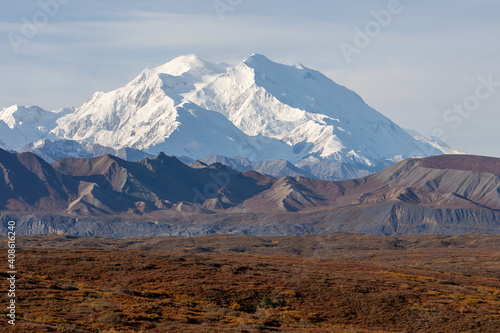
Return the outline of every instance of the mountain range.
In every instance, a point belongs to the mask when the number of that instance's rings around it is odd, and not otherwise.
[[[189,163],[202,159],[225,161],[234,166],[234,160],[242,161],[240,171],[253,168],[271,176],[300,175],[318,179],[335,180],[361,177],[380,170],[406,158],[459,153],[433,138],[426,138],[417,133],[411,134],[366,104],[359,95],[337,84],[319,72],[299,64],[292,66],[278,64],[259,54],[254,54],[235,66],[205,61],[194,55],[181,56],[159,67],[145,70],[125,86],[110,92],[96,92],[83,106],[48,112],[38,107],[11,106],[0,111],[0,148],[20,152],[31,151],[51,162],[66,157],[95,157],[107,153],[120,156],[132,162],[161,153],[178,156]]]
[[[224,233],[263,235],[296,235],[331,232],[354,232],[385,235],[397,235],[411,233],[436,233],[451,234],[500,232],[500,159],[465,155],[443,155],[421,159],[415,158],[399,162],[377,173],[357,179],[334,182],[307,178],[302,176],[274,178],[252,170],[241,172],[219,163],[208,164],[198,161],[189,166],[175,158],[162,154],[133,163],[108,154],[94,158],[66,158],[50,164],[31,152],[14,154],[0,149],[0,168],[3,174],[0,178],[0,221],[5,229],[10,218],[18,221],[18,232],[26,234],[52,233],[122,237],[162,235],[193,235],[219,232]]]

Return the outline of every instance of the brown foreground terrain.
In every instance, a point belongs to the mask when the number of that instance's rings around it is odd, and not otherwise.
[[[302,237],[260,237],[217,235],[193,237],[123,239],[81,238],[62,236],[27,236],[18,238],[17,327],[11,328],[2,317],[0,331],[5,332],[301,332],[500,332],[500,235],[468,235],[460,236],[422,235],[386,237],[351,234],[328,234]],[[1,290],[8,290],[6,280],[2,277]],[[1,258],[6,263],[5,245]]]

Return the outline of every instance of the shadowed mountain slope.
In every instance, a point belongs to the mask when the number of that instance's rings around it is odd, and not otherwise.
[[[58,211],[64,208],[70,198],[76,194],[77,190],[77,183],[70,177],[65,176],[58,172],[42,159],[31,153],[13,154],[0,149],[0,169],[3,174],[0,178],[0,206],[2,210],[11,210],[28,211],[45,210]]]
[[[23,216],[34,213],[65,218],[77,217],[91,220],[102,219],[102,223],[111,220],[133,221],[133,223],[154,222],[139,233],[194,234],[219,232],[228,233],[268,234],[299,234],[333,232],[356,232],[380,234],[393,234],[437,232],[453,234],[471,232],[500,233],[500,159],[476,156],[450,155],[402,161],[378,173],[357,179],[335,182],[307,178],[303,176],[275,178],[252,171],[239,172],[219,163],[208,165],[199,161],[189,167],[175,158],[161,153],[153,158],[146,158],[136,163],[126,161],[111,155],[85,159],[67,158],[50,165],[31,153],[15,154],[0,151],[0,165],[2,169],[0,203],[4,214],[14,213]]]

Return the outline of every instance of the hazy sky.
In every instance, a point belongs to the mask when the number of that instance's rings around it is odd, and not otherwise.
[[[403,127],[416,129],[424,134],[441,134],[452,147],[467,153],[500,156],[500,19],[500,0],[419,0],[359,1],[307,0],[173,0],[169,1],[93,0],[25,0],[3,2],[0,17],[0,109],[14,104],[39,106],[48,109],[82,105],[95,91],[108,91],[122,86],[146,68],[162,64],[179,55],[194,53],[209,61],[220,61],[235,64],[255,52],[263,54],[275,61],[287,64],[301,63],[308,67],[319,70],[337,82],[357,92],[370,105]]]

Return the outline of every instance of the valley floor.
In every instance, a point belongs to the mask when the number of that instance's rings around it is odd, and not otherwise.
[[[473,235],[455,236],[427,235],[392,237],[339,234],[298,237],[260,237],[215,235],[194,237],[123,239],[80,238],[61,236],[23,236],[18,239],[17,332],[429,332],[500,332],[500,235]],[[12,331],[5,319],[1,319],[0,331]],[[1,290],[8,290],[5,277],[1,281]],[[3,250],[1,258],[5,263],[7,251]]]

